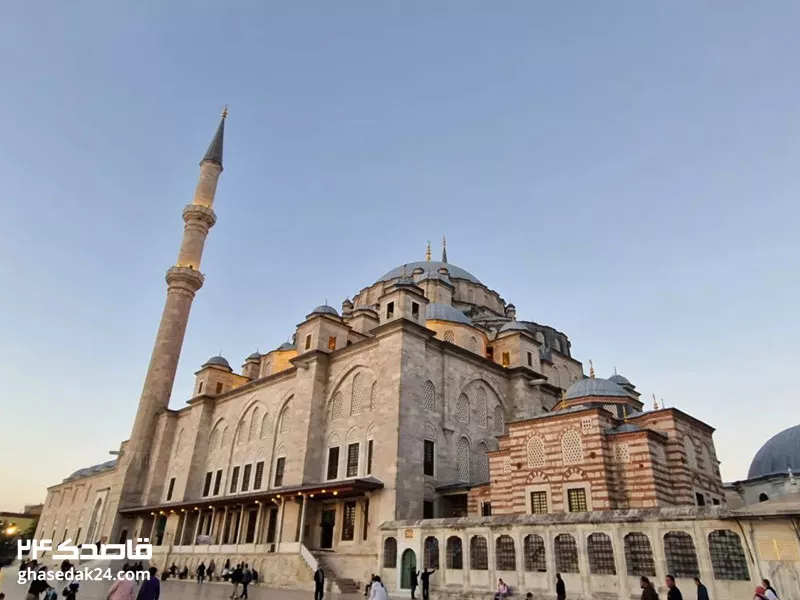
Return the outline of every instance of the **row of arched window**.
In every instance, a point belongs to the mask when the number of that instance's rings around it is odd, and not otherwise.
[[[563,434],[561,440],[562,462],[566,465],[581,464],[584,460],[584,452],[580,433],[574,429],[568,429]],[[540,468],[545,466],[547,461],[545,449],[545,442],[543,437],[536,435],[528,439],[526,446],[527,463],[528,469]]]
[[[471,407],[471,401],[469,397],[466,393],[461,393],[456,401],[455,420],[460,423],[469,424],[473,417],[478,427],[489,429],[488,405],[487,390],[482,386],[478,386],[476,394],[475,410],[473,414]],[[495,434],[505,434],[505,418],[502,408],[499,404],[493,408],[493,417],[492,428]]]
[[[368,386],[365,377],[362,373],[358,373],[353,377],[351,393],[350,415],[355,416],[374,409],[376,397],[377,381],[373,382],[371,386]],[[328,420],[331,421],[341,418],[345,415],[345,402],[343,392],[337,391],[332,398],[328,408]]]
[[[750,575],[745,555],[739,535],[730,530],[716,530],[708,533],[708,546],[715,580],[750,580]],[[694,541],[687,532],[674,531],[664,534],[663,546],[669,572],[678,578],[700,577],[700,572]],[[645,533],[631,532],[624,537],[624,555],[628,576],[656,576],[655,560],[649,538]],[[617,575],[612,538],[607,533],[597,532],[589,534],[585,542],[590,575]],[[552,551],[556,571],[562,573],[579,573],[578,545],[575,536],[563,532],[554,538]],[[527,534],[523,540],[522,568],[527,572],[547,572],[545,539],[537,534]],[[517,554],[514,537],[500,534],[495,540],[495,571],[517,571]],[[471,570],[489,570],[487,537],[474,534],[469,541],[469,564]],[[458,536],[449,536],[446,541],[445,569],[464,569],[462,539]],[[423,546],[423,568],[440,568],[438,538],[431,536],[425,538]],[[383,568],[397,568],[397,541],[393,536],[384,539]]]

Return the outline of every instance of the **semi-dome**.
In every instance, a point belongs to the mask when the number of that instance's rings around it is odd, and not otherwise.
[[[470,325],[471,325],[470,319],[462,312],[448,304],[438,303],[430,303],[427,308],[427,320],[437,320],[448,321]]]
[[[203,367],[210,366],[219,366],[227,369],[231,369],[229,362],[223,357],[219,355],[210,358],[202,365]]]
[[[572,399],[592,396],[611,397],[630,397],[629,393],[619,385],[607,379],[596,378],[580,379],[572,384],[568,389],[566,393],[566,399]]]
[[[524,323],[514,320],[513,320],[506,323],[500,328],[499,332],[501,333],[511,331],[523,331],[531,333]]]
[[[408,274],[420,268],[426,273],[438,273],[439,269],[446,268],[452,278],[464,279],[478,284],[482,283],[476,277],[467,271],[456,266],[448,263],[437,261],[422,261],[418,262],[414,262],[399,266],[391,270],[378,279],[378,281],[387,281],[402,277],[404,273]]]
[[[284,342],[275,350],[280,351],[285,351],[294,350],[296,349],[295,345],[289,342]]]
[[[800,425],[796,425],[775,435],[766,442],[756,454],[751,463],[748,473],[748,479],[774,474],[785,473],[790,469],[794,472],[800,472]]]
[[[326,304],[316,307],[310,314],[330,314],[338,317],[339,315],[336,309]]]

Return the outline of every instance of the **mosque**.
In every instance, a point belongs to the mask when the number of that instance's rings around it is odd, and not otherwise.
[[[343,302],[340,309],[318,305],[296,326],[293,341],[246,357],[237,373],[226,358],[215,355],[198,368],[192,395],[179,410],[168,407],[193,298],[205,281],[200,269],[205,240],[217,217],[213,207],[222,166],[226,111],[200,166],[200,177],[192,203],[183,208],[184,231],[176,263],[166,272],[167,297],[130,438],[122,442],[115,460],[79,470],[49,489],[36,537],[78,543],[148,537],[153,541],[156,563],[195,567],[202,562],[246,561],[257,568],[267,586],[306,588],[316,567],[323,564],[335,591],[355,591],[374,573],[381,573],[393,595],[407,596],[411,567],[441,567],[431,580],[434,596],[486,595],[500,575],[515,587],[547,591],[557,569],[578,598],[620,598],[635,593],[639,575],[704,575],[715,598],[734,598],[763,572],[790,583],[800,564],[797,539],[785,509],[762,504],[759,516],[727,508],[711,426],[677,409],[646,405],[633,383],[618,373],[603,380],[573,357],[569,337],[552,326],[517,318],[516,308],[468,271],[449,262],[444,239],[439,260],[433,260],[429,244],[424,259],[393,268]],[[753,518],[771,524],[746,535],[731,523]]]

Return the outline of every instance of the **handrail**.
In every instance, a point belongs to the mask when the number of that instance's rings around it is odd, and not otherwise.
[[[299,544],[300,550],[300,554],[301,556],[312,571],[312,572],[316,572],[319,566],[317,560],[305,546],[305,545],[301,543]]]

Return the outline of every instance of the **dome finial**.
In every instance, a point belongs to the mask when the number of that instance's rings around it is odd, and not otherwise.
[[[443,263],[447,263],[446,239],[446,238],[443,234],[442,241],[442,261]]]
[[[614,368],[614,375],[618,375],[617,369],[615,365]]]
[[[222,119],[226,119],[228,115],[228,108],[226,104],[223,109],[221,117]]]
[[[227,105],[224,110],[217,130],[203,158],[200,162],[201,166],[203,162],[208,161],[215,163],[222,167],[223,157],[224,133],[224,127],[227,114]]]
[[[427,243],[426,255],[425,255],[427,263],[431,261],[431,245],[429,240]]]
[[[595,372],[593,364],[593,362],[590,358],[589,362],[590,366],[590,372],[589,374],[591,379],[594,379],[595,377]]]
[[[659,410],[659,406],[656,397],[657,396],[653,393],[652,397],[653,399],[653,409],[655,410]]]

